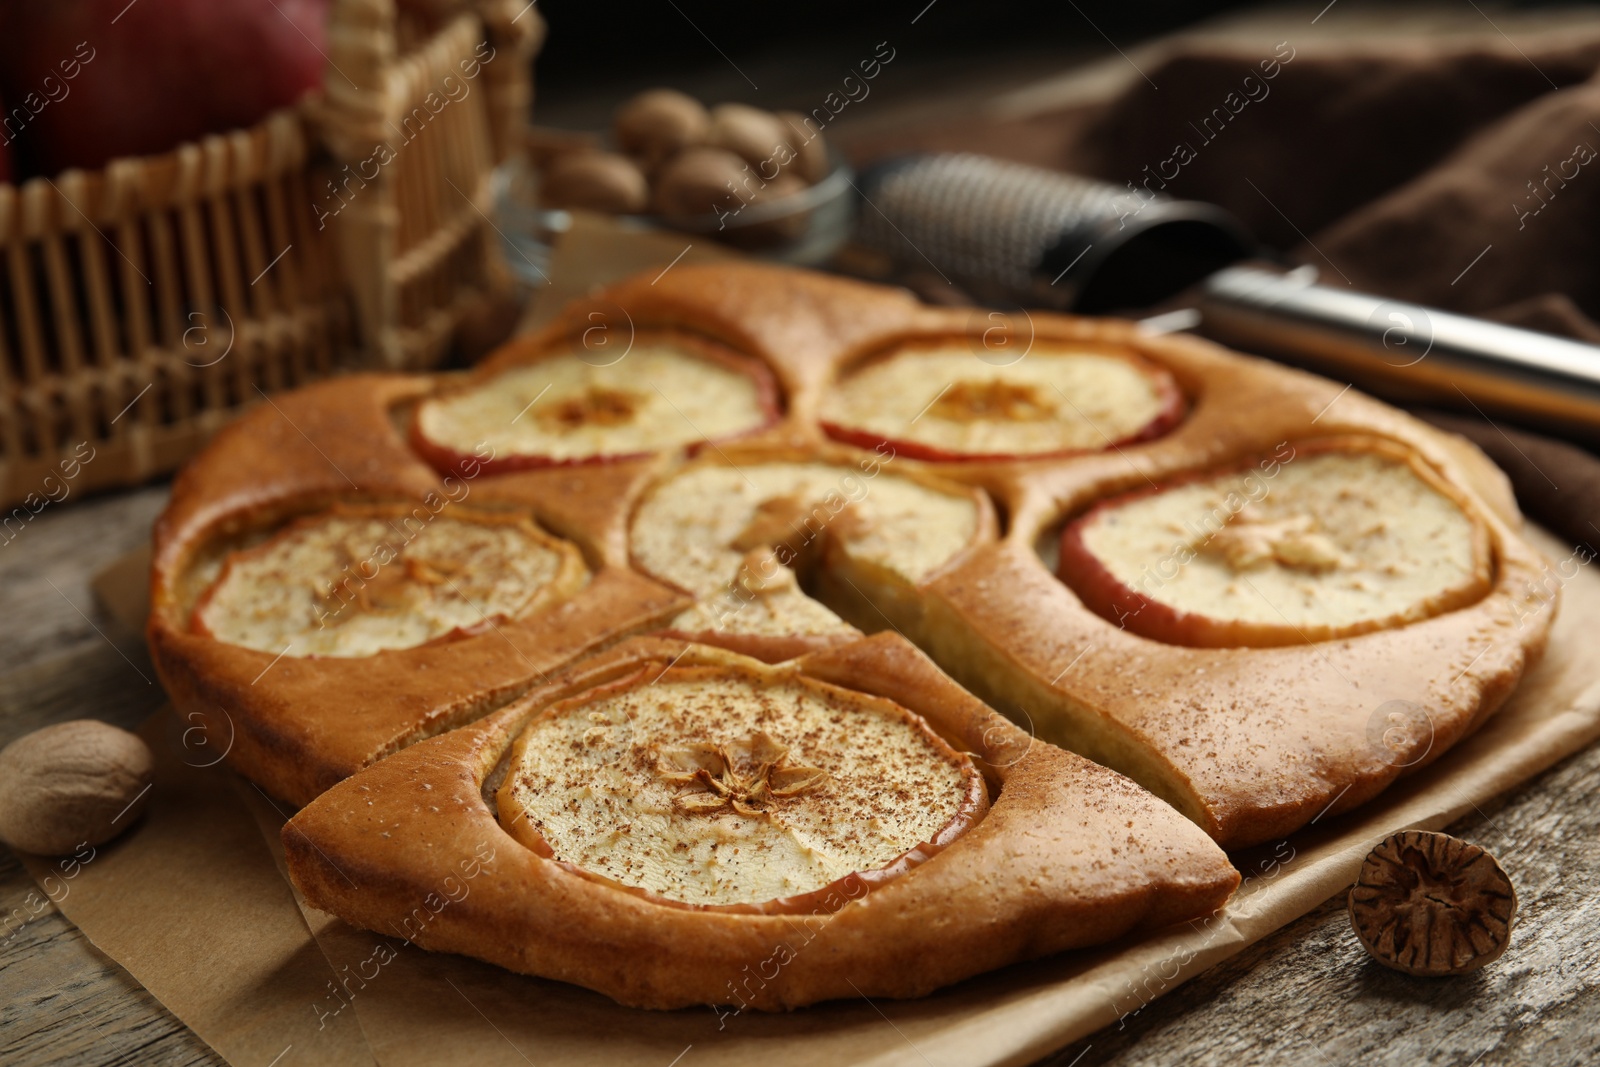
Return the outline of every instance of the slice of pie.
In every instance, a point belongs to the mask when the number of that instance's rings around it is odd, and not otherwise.
[[[1415,443],[1356,434],[1261,443],[1287,427],[1234,419],[1227,431],[1255,445],[1218,463],[1133,480],[1110,461],[1056,474],[1057,502],[1014,513],[1004,541],[981,547],[923,588],[919,611],[893,618],[963,684],[1049,739],[1126,773],[1182,811],[1230,850],[1277,840],[1319,819],[1360,806],[1400,777],[1436,760],[1491,715],[1541,654],[1556,603],[1538,585],[1546,564],[1480,496],[1472,471],[1429,437],[1396,419],[1391,427]]]
[[[954,751],[915,716],[894,703],[807,678],[724,666],[679,665],[629,675],[556,703],[530,722],[512,748],[507,775],[497,794],[499,819],[525,846],[588,876],[661,902],[706,909],[804,913],[833,893],[858,892],[924,861],[980,820],[989,807],[984,782],[968,756]]]
[[[1119,775],[1030,737],[957,687],[908,643],[893,634],[853,641],[775,667],[722,650],[659,639],[635,639],[587,662],[479,723],[413,746],[335,787],[298,813],[282,831],[291,877],[309,903],[366,929],[597,990],[625,1004],[656,1008],[719,1004],[727,1010],[781,1010],[838,997],[912,997],[998,966],[1206,915],[1223,904],[1240,880],[1224,854],[1193,825]]]
[[[635,492],[648,473],[638,463],[526,471],[498,480],[479,471],[441,476],[408,450],[396,415],[436,387],[430,378],[354,374],[272,398],[221,431],[174,483],[170,502],[156,528],[147,637],[153,661],[184,725],[185,759],[201,766],[226,761],[274,796],[298,806],[358,769],[412,742],[483,716],[590,650],[667,621],[688,606],[689,598],[628,568],[624,552],[607,552],[605,527],[615,503]]]

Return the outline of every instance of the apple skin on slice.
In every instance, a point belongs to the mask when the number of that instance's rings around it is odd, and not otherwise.
[[[1104,500],[1066,524],[1061,533],[1059,575],[1089,609],[1132,633],[1169,644],[1213,648],[1285,646],[1344,638],[1414,622],[1466,606],[1484,596],[1492,583],[1493,562],[1488,530],[1466,500],[1411,452],[1375,437],[1284,443],[1273,456],[1195,474]],[[1132,562],[1108,563],[1101,551],[1137,545]],[[1183,505],[1162,514],[1162,499]],[[1150,551],[1161,540],[1165,551]]]
[[[929,462],[999,462],[1053,459],[1117,448],[1157,438],[1172,430],[1186,414],[1186,401],[1174,378],[1164,368],[1133,352],[1070,347],[1042,348],[1010,365],[985,364],[972,353],[947,341],[916,341],[869,360],[841,380],[823,406],[819,423],[832,439],[866,449],[892,448],[897,455]],[[1023,425],[1035,427],[1032,444],[1001,447],[955,442],[961,424],[987,428],[990,436],[1024,433]],[[1101,386],[1108,394],[1097,407],[1113,409],[1088,416],[1079,404],[1094,407],[1077,389],[1064,390],[1047,367],[1077,368],[1080,386]],[[1131,405],[1113,398],[1118,390]],[[1140,408],[1130,419],[1125,413]]]
[[[707,443],[720,443],[760,433],[778,421],[782,412],[776,378],[764,363],[710,340],[678,331],[639,331],[630,354],[611,364],[589,363],[570,347],[555,348],[528,359],[495,363],[464,386],[441,393],[420,403],[407,432],[412,448],[435,469],[467,477],[532,469],[614,463],[681,449],[692,454]],[[714,406],[701,396],[707,383],[735,395]],[[675,373],[689,380],[689,389],[673,390],[669,377]],[[661,432],[651,435],[644,422],[653,418]],[[698,402],[707,406],[705,411],[686,412]],[[469,409],[466,418],[450,409]],[[521,441],[514,426],[523,423]]]

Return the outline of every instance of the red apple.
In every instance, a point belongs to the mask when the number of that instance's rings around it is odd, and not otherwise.
[[[328,0],[0,0],[0,92],[11,105],[21,170],[48,175],[70,167],[95,168],[116,157],[158,154],[205,135],[246,127],[323,83]]]

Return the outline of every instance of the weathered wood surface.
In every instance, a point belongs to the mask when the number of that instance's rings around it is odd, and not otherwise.
[[[1520,905],[1511,945],[1501,959],[1481,972],[1452,979],[1413,979],[1368,960],[1350,927],[1342,895],[1151,1004],[1120,1029],[1112,1026],[1046,1060],[1050,1067],[1140,1067],[1181,1063],[1193,1067],[1242,1067],[1265,1062],[1314,1067],[1445,1065],[1574,1065],[1600,1062],[1600,806],[1600,749],[1600,744],[1579,753],[1450,830],[1494,853],[1515,884]]]
[[[48,723],[89,716],[133,729],[165,700],[139,635],[127,632],[96,606],[88,584],[95,572],[147,540],[151,524],[167,497],[164,486],[49,506],[0,550],[0,745]],[[52,905],[17,928],[14,938],[0,947],[0,1064],[223,1064],[222,1060],[114,962],[97,951]],[[11,851],[0,848],[0,916],[28,915],[35,884]]]
[[[1184,1063],[1224,1067],[1287,1060],[1314,1067],[1354,1064],[1578,1064],[1600,1057],[1600,956],[1593,948],[1600,918],[1600,753],[1596,746],[1560,765],[1455,830],[1495,852],[1517,885],[1522,907],[1512,946],[1498,963],[1479,975],[1443,981],[1407,978],[1365,960],[1337,899],[1146,1007],[1137,1016],[1063,1050],[1047,1062],[1053,1067]],[[0,647],[0,744],[46,723],[89,715],[132,728],[162,702],[141,641],[98,610],[87,585],[92,574],[142,541],[166,494],[159,486],[47,510],[0,552],[0,613],[6,636]],[[0,1064],[220,1064],[217,1056],[51,907],[27,922],[0,952]],[[34,884],[12,854],[0,848],[0,915],[24,908]]]

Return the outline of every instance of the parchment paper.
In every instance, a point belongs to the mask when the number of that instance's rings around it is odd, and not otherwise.
[[[1600,736],[1600,665],[1591,636],[1600,629],[1600,577],[1584,567],[1567,584],[1548,652],[1510,701],[1479,733],[1359,811],[1314,825],[1288,839],[1233,857],[1247,879],[1227,909],[1211,919],[1096,952],[1071,953],[985,975],[920,1000],[834,1003],[779,1016],[719,1013],[709,1009],[656,1013],[626,1009],[582,989],[511,974],[469,959],[434,954],[360,930],[302,906],[283,877],[277,833],[287,813],[215,761],[227,739],[199,736],[164,710],[144,727],[158,756],[155,790],[142,824],[79,870],[57,906],[229,1062],[244,1067],[328,1063],[416,1065],[567,1063],[600,1065],[749,1064],[779,1053],[786,1064],[1023,1064],[1109,1024],[1138,1026],[1138,1011],[1149,1001],[1346,890],[1369,847],[1394,829],[1444,827]],[[126,559],[98,577],[94,586],[106,607],[137,631],[143,628],[146,567]],[[1553,537],[1533,529],[1533,540],[1554,560],[1570,555]],[[52,862],[28,859],[35,880],[59,873]],[[683,246],[671,242],[652,254],[669,257]]]
[[[119,840],[100,847],[73,873],[58,860],[21,855],[39,886],[100,950],[118,962],[209,1045],[234,1065],[375,1065],[354,1017],[319,1020],[309,1007],[322,1000],[334,975],[297,909],[291,889],[276,867],[255,820],[232,792],[237,776],[220,764],[208,766],[222,752],[164,710],[153,715],[140,731],[156,758],[147,813]]]
[[[277,835],[286,814],[223,766],[199,767],[217,756],[219,740],[187,735],[169,711],[158,713],[144,730],[158,753],[157,785],[142,825],[81,869],[59,906],[85,933],[234,1065],[260,1067],[293,1046],[281,1063],[378,1063],[384,1066],[561,1063],[664,1066],[683,1053],[685,1064],[741,1064],[781,1049],[785,1064],[1022,1064],[1111,1023],[1137,1027],[1141,1006],[1346,889],[1371,844],[1396,828],[1442,828],[1600,736],[1600,665],[1592,655],[1592,634],[1600,629],[1600,577],[1584,568],[1568,583],[1547,654],[1510,701],[1477,735],[1360,811],[1310,827],[1290,839],[1235,856],[1247,880],[1228,908],[1212,919],[1097,952],[1069,954],[988,974],[914,1002],[832,1003],[781,1016],[720,1014],[708,1009],[661,1013],[630,1010],[577,988],[511,974],[472,960],[428,953],[301,907],[283,877]],[[131,566],[102,576],[95,588],[118,616],[135,625],[143,608],[143,582]],[[1568,555],[1553,537],[1532,529],[1534,541],[1553,559]],[[55,870],[50,863],[29,859],[36,880]]]

